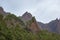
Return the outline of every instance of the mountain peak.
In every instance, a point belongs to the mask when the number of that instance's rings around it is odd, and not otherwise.
[[[23,20],[26,21],[33,19],[32,18],[32,14],[26,11],[22,16]]]
[[[22,16],[31,16],[32,18],[32,14],[26,11]]]

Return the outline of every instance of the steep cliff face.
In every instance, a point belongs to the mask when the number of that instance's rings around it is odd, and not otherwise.
[[[33,17],[30,13],[26,12],[22,15],[22,19],[27,26],[28,29],[33,32],[37,32],[40,31],[39,27],[35,18],[36,17]]]
[[[32,22],[29,28],[31,31],[35,33],[40,31],[40,29],[35,18],[36,17],[32,17]]]

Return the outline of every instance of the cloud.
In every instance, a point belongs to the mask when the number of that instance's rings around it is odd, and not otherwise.
[[[36,13],[33,15],[35,15],[38,21],[40,21],[44,22],[44,23],[48,22],[52,20],[60,17],[59,14],[60,16],[60,7],[59,3],[60,5],[60,0],[47,0],[43,1],[41,3],[39,2],[38,6],[35,8],[37,8],[34,13]],[[36,16],[37,15],[39,16]],[[42,19],[43,20],[41,20],[41,19]]]
[[[5,1],[1,0],[0,1],[0,6],[3,6],[6,12],[7,11],[14,13],[16,15],[21,15],[26,11],[32,12],[30,13],[35,16],[38,22],[39,21],[44,22],[45,23],[50,21],[58,17],[60,17],[60,0],[3,0]]]

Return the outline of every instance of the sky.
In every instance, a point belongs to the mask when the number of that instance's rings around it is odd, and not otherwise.
[[[3,7],[6,12],[12,12],[10,13],[14,14],[18,16],[22,16],[26,11],[30,12],[34,17],[35,15],[36,20],[41,22],[46,23],[51,22],[49,21],[53,20],[57,18],[60,18],[60,0],[0,0],[0,6]]]

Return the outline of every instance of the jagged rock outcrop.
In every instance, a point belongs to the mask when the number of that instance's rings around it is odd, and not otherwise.
[[[35,18],[36,17],[32,17],[32,18],[31,22],[32,21],[30,25],[31,26],[28,26],[30,30],[34,33],[36,33],[40,31],[40,29]],[[29,25],[29,24],[28,23],[28,25]]]
[[[26,12],[22,15],[22,19],[27,26],[28,29],[34,33],[40,31],[40,29],[35,18],[36,17],[34,17],[30,14],[32,13]]]
[[[32,19],[32,17],[31,13],[27,12],[25,12],[22,16],[22,20],[24,21],[28,21]]]

